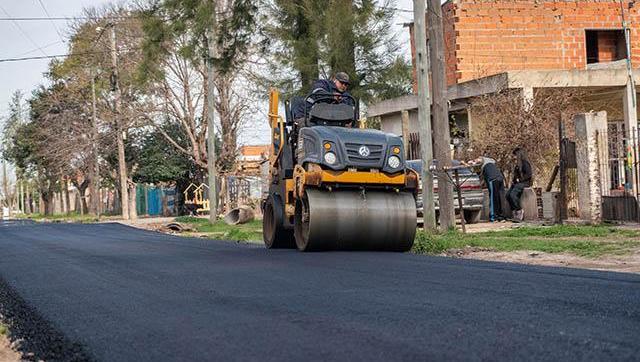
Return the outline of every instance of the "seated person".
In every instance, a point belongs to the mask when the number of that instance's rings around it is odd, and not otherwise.
[[[525,150],[520,147],[518,147],[513,150],[513,154],[516,159],[516,164],[513,171],[513,177],[510,189],[508,191],[506,197],[510,205],[513,215],[513,221],[518,222],[523,221],[524,217],[524,212],[521,206],[521,199],[524,189],[532,186],[533,170],[531,165],[527,158]]]
[[[297,120],[304,118],[305,114],[308,114],[314,103],[318,100],[322,102],[329,102],[326,98],[327,94],[334,94],[334,99],[333,103],[339,103],[351,105],[353,106],[353,100],[347,91],[349,84],[349,76],[344,72],[338,72],[331,80],[321,79],[315,81],[312,86],[312,94],[304,100],[292,105],[292,115],[294,120],[299,123]]]

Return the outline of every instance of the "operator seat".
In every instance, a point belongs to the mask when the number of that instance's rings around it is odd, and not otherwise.
[[[306,122],[306,126],[314,126],[318,125],[327,126],[337,126],[344,127],[353,123],[354,119],[354,107],[350,105],[341,103],[337,104],[319,102],[314,104],[309,113]]]

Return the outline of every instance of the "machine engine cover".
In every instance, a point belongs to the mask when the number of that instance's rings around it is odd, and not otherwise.
[[[314,126],[300,129],[298,147],[296,151],[298,164],[304,164],[308,162],[320,164],[327,168],[334,170],[344,170],[348,168],[356,168],[361,170],[378,169],[386,173],[397,173],[405,170],[403,152],[396,154],[401,160],[400,166],[394,169],[388,165],[387,160],[392,154],[393,147],[397,147],[403,150],[403,143],[401,138],[392,134],[388,134],[377,130],[326,126]],[[331,165],[324,162],[324,152],[335,152],[338,161]],[[323,147],[326,142],[331,143],[331,149],[327,150]]]

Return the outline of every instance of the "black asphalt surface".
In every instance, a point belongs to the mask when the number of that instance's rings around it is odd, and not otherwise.
[[[45,326],[40,330],[23,321],[15,322],[32,341],[33,353],[65,359],[90,358],[105,361],[182,361],[225,360],[293,361],[486,360],[638,360],[640,353],[640,279],[638,275],[527,266],[390,253],[341,252],[306,254],[288,250],[270,251],[254,246],[215,241],[174,237],[113,224],[0,224],[0,290],[0,303],[11,316]],[[56,351],[47,351],[47,340],[54,340]]]

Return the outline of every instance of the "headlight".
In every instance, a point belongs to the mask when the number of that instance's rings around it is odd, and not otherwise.
[[[399,157],[397,156],[390,156],[387,161],[388,165],[389,166],[394,169],[400,167],[401,161]]]
[[[336,157],[335,153],[331,152],[327,152],[324,156],[324,161],[328,164],[332,165],[336,163]]]

